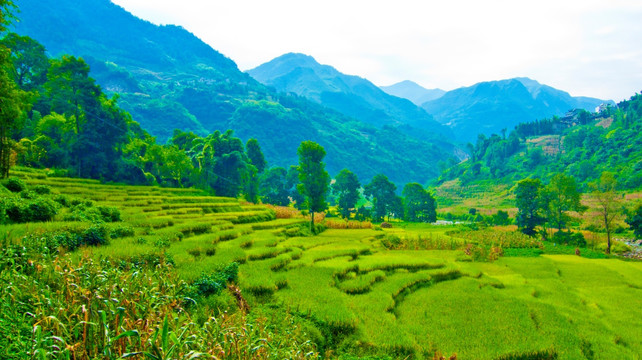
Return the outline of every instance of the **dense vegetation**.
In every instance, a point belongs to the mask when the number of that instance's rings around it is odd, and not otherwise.
[[[59,57],[65,54],[80,56],[91,66],[91,75],[109,96],[119,94],[119,105],[162,145],[171,138],[176,128],[204,137],[213,132],[234,129],[235,134],[244,141],[255,138],[261,145],[266,158],[271,164],[286,167],[296,163],[296,149],[302,141],[312,140],[326,148],[328,171],[335,174],[344,168],[349,168],[362,179],[370,179],[379,172],[387,173],[394,182],[401,184],[411,181],[423,183],[439,175],[438,163],[455,155],[455,148],[449,140],[436,136],[433,131],[417,131],[405,127],[375,127],[296,95],[280,94],[241,72],[234,63],[183,29],[175,26],[156,26],[134,17],[107,0],[92,0],[79,3],[71,0],[58,1],[20,0],[20,22],[14,25],[16,33],[30,36],[43,44],[52,56]]]
[[[423,358],[456,353],[459,359],[576,358],[630,358],[642,350],[636,319],[641,315],[637,306],[623,308],[621,304],[636,304],[642,271],[638,263],[608,259],[592,239],[580,258],[574,254],[574,248],[540,241],[506,228],[480,230],[401,223],[384,230],[367,223],[350,223],[350,228],[330,229],[311,237],[306,219],[289,208],[273,208],[240,204],[236,199],[208,196],[199,190],[100,184],[94,180],[64,178],[49,175],[43,170],[20,168],[13,171],[18,178],[5,182],[5,198],[28,201],[52,199],[57,204],[51,221],[2,225],[0,318],[2,358],[118,358],[124,354],[146,354],[163,359],[190,356],[249,359],[314,358],[366,359]],[[74,250],[68,239],[90,239]],[[322,224],[331,227],[348,224],[327,218]]]
[[[604,170],[617,174],[619,189],[635,189],[642,186],[642,111],[642,96],[636,93],[630,100],[622,102],[599,113],[578,112],[566,118],[555,118],[521,124],[507,136],[505,132],[501,135],[495,134],[489,137],[480,134],[476,143],[467,145],[471,156],[469,160],[449,169],[442,174],[440,183],[458,178],[466,185],[489,179],[499,182],[510,184],[527,177],[536,177],[548,180],[555,173],[563,172],[575,178],[584,190],[588,190],[587,184],[599,178]]]

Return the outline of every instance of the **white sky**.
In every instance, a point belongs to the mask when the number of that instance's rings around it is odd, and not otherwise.
[[[623,100],[642,90],[642,0],[439,0],[314,0],[111,0],[137,16],[157,24],[174,24],[182,26],[237,63],[241,70],[248,70],[285,53],[298,52],[314,56],[319,63],[331,65],[344,73],[364,77],[378,85],[388,85],[404,80],[412,80],[427,88],[440,88],[447,90],[480,82],[525,76],[578,96],[589,96],[618,101]]]

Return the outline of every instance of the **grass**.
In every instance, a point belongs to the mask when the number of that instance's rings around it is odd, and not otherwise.
[[[582,249],[582,257],[575,256],[575,248],[529,241],[504,229],[469,232],[424,224],[395,223],[393,228],[378,231],[365,224],[336,223],[317,236],[299,236],[298,226],[307,224],[307,219],[291,208],[244,205],[233,199],[207,196],[198,190],[99,184],[95,181],[47,177],[45,173],[22,168],[18,173],[29,185],[48,185],[53,193],[92,198],[99,205],[118,206],[123,222],[109,225],[110,230],[122,224],[123,237],[113,237],[107,246],[82,248],[60,258],[68,272],[60,272],[49,262],[37,283],[28,281],[36,272],[10,280],[17,275],[3,267],[3,285],[20,283],[22,294],[29,294],[43,284],[53,285],[37,300],[45,305],[44,295],[51,297],[51,307],[43,307],[31,317],[22,317],[18,328],[26,337],[8,331],[25,346],[32,344],[33,325],[37,323],[49,333],[40,340],[51,349],[52,336],[65,336],[66,345],[74,346],[80,339],[64,329],[82,328],[84,323],[81,307],[87,300],[75,296],[74,311],[66,313],[64,328],[48,320],[52,315],[62,321],[57,309],[72,306],[59,300],[66,292],[75,291],[68,277],[84,266],[95,280],[77,290],[96,288],[103,299],[115,299],[127,309],[136,300],[144,313],[132,313],[123,329],[130,330],[144,323],[134,319],[151,319],[146,328],[136,328],[148,345],[156,328],[164,328],[163,319],[153,307],[171,315],[167,324],[177,336],[183,329],[199,339],[192,349],[205,349],[205,339],[231,355],[237,350],[224,347],[233,339],[241,345],[239,358],[303,358],[305,354],[335,359],[339,355],[376,358],[432,358],[435,353],[456,354],[461,359],[538,358],[555,355],[560,359],[602,358],[607,359],[635,359],[642,351],[642,329],[638,324],[642,311],[638,301],[642,295],[642,263],[607,258],[597,250]],[[188,284],[233,262],[239,263],[237,282],[252,309],[249,315],[232,310],[236,300],[228,294],[200,300],[192,319],[167,304],[181,307],[177,284]],[[57,231],[71,227],[85,228],[89,224],[55,221],[51,222],[0,226],[0,238],[4,247],[20,243],[25,236]],[[474,262],[462,250],[467,244],[504,247],[504,255],[493,262]],[[0,314],[15,316],[25,300],[12,297],[8,286],[2,286],[3,297],[16,306],[0,305]],[[108,310],[109,336],[117,337],[116,308]],[[150,285],[148,293],[128,282],[135,272]],[[124,293],[129,299],[119,297],[116,285],[143,292],[147,295]],[[96,311],[89,317],[90,324],[104,324]],[[229,310],[229,315],[210,317],[219,308]],[[124,346],[136,351],[136,343],[128,339]],[[95,306],[117,306],[107,301]],[[0,317],[0,327],[11,322]],[[395,246],[390,246],[391,239],[399,239]],[[92,334],[99,341],[97,327]]]

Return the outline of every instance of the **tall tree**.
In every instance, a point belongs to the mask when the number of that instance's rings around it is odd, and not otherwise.
[[[611,245],[611,234],[613,230],[613,223],[620,214],[618,210],[621,208],[621,198],[616,191],[617,181],[612,172],[603,172],[598,180],[590,184],[593,196],[597,202],[600,216],[600,221],[604,227],[607,235],[607,244],[606,253],[610,255]]]
[[[324,211],[327,207],[327,205],[325,197],[329,187],[330,177],[328,173],[325,169],[325,165],[323,161],[326,153],[322,146],[312,141],[303,141],[300,145],[297,152],[299,159],[299,164],[298,168],[300,185],[298,187],[299,192],[306,197],[306,205],[310,213],[311,220],[310,223],[311,231],[314,231],[314,213]]]
[[[525,179],[518,182],[515,193],[516,197],[516,203],[518,210],[516,217],[517,224],[520,231],[527,235],[532,236],[536,234],[536,227],[543,224],[545,220],[541,213],[542,211],[542,205],[539,196],[542,185],[541,181],[538,179]]]
[[[364,195],[372,199],[374,207],[372,216],[375,221],[381,221],[390,211],[395,201],[395,197],[396,185],[388,180],[387,176],[383,174],[379,174],[374,176],[370,183],[364,186]]]
[[[49,63],[44,46],[36,41],[26,36],[21,36],[14,33],[10,33],[0,42],[5,46],[11,50],[11,66],[8,71],[18,87],[26,91],[31,91],[43,85],[46,80],[47,71],[49,67]]]
[[[264,155],[258,142],[259,141],[253,138],[247,141],[246,146],[246,153],[250,163],[255,166],[259,174],[263,173],[267,165],[267,161],[265,159]]]
[[[409,183],[404,186],[402,193],[405,199],[404,206],[405,204],[405,212],[404,217],[406,221],[417,222],[417,221],[426,222],[432,222],[436,221],[436,201],[432,195],[418,183]]]
[[[4,45],[0,44],[0,178],[4,178],[8,177],[10,168],[12,164],[12,150],[14,143],[11,137],[14,130],[19,128],[23,113],[27,106],[26,102],[27,98],[27,94],[18,88],[7,70],[12,68],[10,57],[10,51]],[[14,6],[13,2],[8,0],[0,0],[0,32],[4,32],[12,17],[11,11]]]
[[[290,187],[287,182],[287,171],[281,167],[273,167],[264,172],[264,173],[261,177],[259,191],[263,198],[263,202],[274,205],[287,206],[290,202],[289,196],[290,194]]]
[[[575,211],[582,214],[586,209],[581,203],[581,194],[578,189],[575,179],[562,173],[555,174],[550,182],[544,189],[542,197],[546,204],[545,211],[547,215],[548,221],[560,231],[566,227],[571,218],[568,212]]]
[[[630,227],[634,234],[638,238],[642,238],[642,204],[639,204],[633,211],[629,213],[625,221]]]
[[[334,193],[338,194],[338,204],[340,213],[345,219],[349,219],[351,214],[351,209],[355,208],[360,196],[359,189],[361,186],[356,175],[347,169],[342,169],[336,177],[335,182],[332,186]]]

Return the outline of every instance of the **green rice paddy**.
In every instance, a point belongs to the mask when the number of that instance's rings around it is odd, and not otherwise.
[[[53,193],[94,200],[97,205],[117,206],[124,222],[110,225],[131,227],[134,235],[115,238],[107,246],[80,249],[71,255],[122,259],[153,255],[171,257],[179,277],[189,281],[230,262],[239,262],[239,287],[255,306],[283,305],[294,313],[312,320],[320,331],[311,335],[320,346],[357,355],[387,355],[393,358],[432,358],[436,351],[448,356],[456,353],[458,359],[533,359],[548,358],[571,359],[640,359],[642,349],[642,263],[608,259],[589,259],[572,255],[553,255],[500,257],[496,262],[473,262],[459,250],[388,249],[381,242],[389,235],[437,240],[441,243],[462,244],[466,239],[451,238],[444,227],[418,226],[380,230],[329,229],[316,236],[300,236],[300,227],[308,224],[304,218],[275,219],[274,211],[261,206],[245,205],[234,199],[209,196],[199,190],[101,184],[97,181],[47,177],[44,172],[21,168],[15,173],[29,185],[43,184],[51,187]],[[16,241],[29,232],[52,231],[75,223],[56,222],[3,226],[0,230]]]

